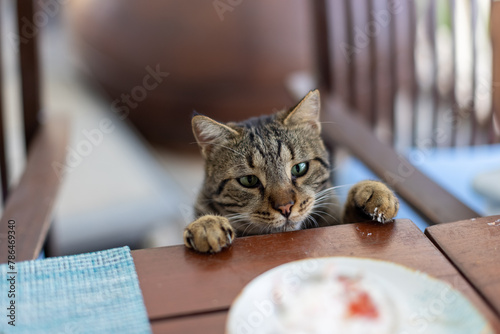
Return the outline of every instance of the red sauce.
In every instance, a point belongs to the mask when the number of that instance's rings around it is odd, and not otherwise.
[[[348,317],[363,317],[373,319],[377,318],[379,314],[377,309],[373,303],[369,295],[365,292],[359,292],[350,302],[348,309]]]

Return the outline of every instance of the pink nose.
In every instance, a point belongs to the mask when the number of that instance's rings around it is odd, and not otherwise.
[[[294,203],[292,200],[291,202],[285,205],[281,205],[277,207],[277,210],[280,211],[283,216],[287,218],[290,216],[292,207],[293,207]]]

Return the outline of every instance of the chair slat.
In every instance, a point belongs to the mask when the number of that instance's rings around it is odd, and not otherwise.
[[[457,126],[458,116],[457,112],[458,110],[457,106],[456,91],[456,74],[457,70],[456,55],[457,46],[456,33],[456,7],[455,0],[449,0],[448,5],[451,21],[450,19],[451,28],[450,26],[451,38],[451,69],[450,80],[451,84],[449,94],[449,101],[452,114],[451,129],[451,135],[450,146],[455,147],[457,143],[457,133],[458,135]]]
[[[396,131],[395,126],[395,102],[397,89],[398,75],[398,67],[397,44],[397,23],[398,21],[396,16],[392,15],[389,22],[389,66],[391,66],[389,77],[389,88],[388,86],[389,95],[388,100],[389,98],[388,112],[389,116],[387,120],[390,133],[387,138],[389,143],[393,146],[395,145],[395,135]]]
[[[435,0],[431,0],[428,2],[427,23],[427,32],[429,36],[430,40],[431,54],[431,68],[432,72],[431,74],[432,78],[431,87],[432,111],[432,126],[431,124],[432,131],[431,135],[432,141],[432,145],[436,147],[437,139],[436,137],[438,124],[439,93],[438,90],[438,60],[436,40],[437,30],[436,23],[437,17],[436,2]]]
[[[469,143],[471,146],[477,144],[477,131],[478,125],[476,109],[476,98],[477,76],[477,23],[478,7],[477,0],[470,0],[470,13],[471,35],[471,40],[472,46],[471,50],[472,54],[471,70],[471,98],[469,107],[470,109],[470,128],[471,126],[470,134],[470,138]]]
[[[353,52],[348,63],[348,73],[347,84],[349,88],[348,93],[348,103],[353,109],[357,110],[356,91],[357,93],[356,76],[356,62],[357,56]],[[353,35],[354,27],[353,10],[351,0],[344,0],[344,5],[346,24],[345,30],[347,42],[348,45],[353,46],[355,45],[354,40],[354,33]]]
[[[25,24],[24,20],[28,19],[31,22],[34,18],[34,1],[30,0],[20,0],[15,2],[17,3],[17,24],[21,42],[19,44],[20,69],[21,73],[21,84],[24,124],[24,130],[26,147],[28,148],[31,141],[37,130],[39,123],[40,99],[39,76],[37,45],[37,34],[35,33],[24,36]]]
[[[4,114],[4,107],[3,96],[4,92],[3,83],[3,54],[1,49],[0,52],[0,169],[1,195],[2,203],[4,203],[8,195],[8,179],[7,174],[6,151],[6,144],[4,128],[3,120]],[[2,21],[3,15],[2,11],[2,7],[0,4],[0,39],[3,35],[2,26]]]
[[[329,92],[333,92],[335,88],[335,80],[331,79],[335,77],[332,69],[333,59],[333,53],[329,53],[328,44],[323,41],[330,41],[328,22],[328,14],[329,12],[326,0],[318,0],[312,2],[313,8],[313,14],[316,19],[313,23],[314,25],[315,47],[316,52],[315,57],[317,69],[318,84],[321,91]]]
[[[379,83],[377,79],[377,69],[378,63],[377,50],[378,34],[374,34],[369,37],[369,67],[368,71],[369,91],[369,98],[370,102],[366,111],[367,113],[365,117],[368,123],[373,130],[377,124],[378,118],[378,94],[380,90],[379,87]],[[371,23],[373,19],[369,16],[374,12],[374,0],[366,0],[366,7],[367,9],[365,13],[366,22]]]
[[[492,112],[491,114],[492,120],[490,128],[490,143],[495,143],[500,141],[500,135],[497,128],[494,126],[500,126],[500,2],[491,0],[490,23],[490,30],[492,46],[493,60],[492,90]]]
[[[412,116],[411,125],[411,146],[415,146],[417,142],[418,132],[418,101],[419,89],[416,72],[415,45],[416,47],[416,32],[417,14],[415,5],[414,1],[410,1],[408,4],[409,17],[408,22],[408,38],[411,49],[409,53],[410,75],[410,90],[411,112]]]

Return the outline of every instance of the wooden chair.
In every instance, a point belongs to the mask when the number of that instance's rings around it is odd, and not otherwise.
[[[316,49],[317,79],[323,95],[323,114],[325,122],[332,122],[337,125],[323,128],[326,140],[345,147],[379,176],[393,187],[397,193],[431,224],[444,223],[480,216],[409,163],[407,159],[395,150],[424,145],[425,149],[441,146],[476,145],[499,143],[499,134],[495,124],[495,116],[500,117],[500,95],[495,85],[488,82],[484,88],[491,89],[493,104],[486,114],[478,115],[478,87],[477,72],[479,63],[478,48],[478,0],[468,2],[470,44],[468,69],[470,85],[471,93],[464,103],[457,86],[458,28],[455,22],[458,1],[451,0],[446,3],[451,34],[447,48],[440,45],[440,50],[446,50],[450,55],[447,65],[448,75],[438,77],[438,73],[442,73],[437,50],[437,1],[409,1],[359,0],[331,1],[322,0],[314,2],[313,12]],[[499,81],[500,48],[497,28],[500,4],[491,1],[491,41],[493,48],[493,83]],[[419,78],[415,50],[422,45],[422,37],[426,40],[429,74],[425,86]],[[428,124],[420,114],[424,108],[419,107],[419,103],[427,103],[430,112],[427,116]],[[398,102],[403,94],[409,102],[405,107],[398,106]],[[447,114],[447,122],[438,123],[443,116],[443,108]],[[407,122],[397,122],[403,112]],[[391,4],[399,4],[398,9],[389,10]],[[429,130],[423,135],[419,134],[423,128]],[[445,87],[439,86],[444,76]]]
[[[386,0],[318,0],[313,2],[318,80],[324,99],[324,120],[339,125],[324,129],[327,141],[342,145],[347,148],[377,174],[383,178],[431,224],[462,220],[480,216],[415,168],[400,154],[394,149],[395,139],[400,139],[401,132],[394,131],[397,119],[396,104],[398,93],[403,87],[410,97],[411,104],[409,113],[414,121],[406,131],[413,146],[418,140],[418,128],[417,97],[425,93],[432,102],[432,130],[437,126],[438,107],[442,102],[453,105],[453,117],[460,115],[459,106],[455,103],[456,95],[451,87],[444,93],[439,91],[437,77],[432,78],[429,91],[423,92],[418,84],[413,50],[416,44],[416,25],[418,16],[414,1],[401,1],[408,5],[398,14],[397,19],[387,21],[387,26],[365,45],[363,58],[353,53],[350,63],[339,57],[339,45],[344,41],[352,46],[356,38],[356,25],[366,21],[367,16],[382,5],[387,5]],[[8,220],[16,221],[16,261],[33,259],[38,256],[49,230],[53,206],[60,183],[58,175],[53,168],[53,162],[64,163],[68,134],[67,124],[63,121],[40,122],[40,82],[38,74],[37,39],[35,34],[20,43],[19,55],[21,72],[24,129],[28,153],[26,168],[18,184],[9,191],[3,125],[0,118],[0,173],[5,204],[0,232],[0,261],[6,262],[8,253]],[[489,143],[498,142],[498,137],[493,125],[493,112],[490,121],[483,123],[473,121],[469,123],[469,144]],[[428,21],[433,68],[438,65],[435,51],[436,45],[434,35],[436,6],[434,1],[429,1],[425,10]],[[23,24],[22,18],[32,18],[34,13],[33,1],[17,1],[17,21],[20,32]],[[456,128],[452,128],[449,146],[458,145],[462,138]],[[494,59],[499,58],[497,33],[492,29]],[[465,107],[471,115],[475,115],[475,98]],[[499,112],[500,94],[494,94],[493,109]],[[494,83],[500,79],[498,65],[500,60],[496,60],[494,68]],[[491,16],[498,16],[499,6],[492,1]],[[471,20],[473,32],[476,25],[476,11],[472,10]],[[454,12],[455,0],[449,0],[450,11]],[[475,47],[472,51],[473,65],[477,55]],[[476,9],[477,0],[471,0],[471,7]],[[451,82],[455,82],[455,75],[452,70]],[[432,145],[439,143],[433,136]],[[492,27],[499,24],[492,19]],[[455,40],[450,47],[455,51]]]
[[[40,84],[38,68],[37,36],[23,36],[22,27],[24,23],[22,18],[33,18],[34,12],[34,1],[17,1],[17,22],[20,37],[24,37],[19,44],[19,60],[20,68],[24,137],[26,145],[27,157],[25,168],[18,183],[9,189],[9,174],[7,168],[6,141],[2,118],[4,114],[3,105],[3,88],[0,81],[0,170],[2,189],[2,193],[4,204],[0,227],[0,263],[8,262],[8,255],[15,252],[15,262],[34,259],[38,257],[43,245],[50,227],[54,202],[60,185],[60,174],[56,173],[53,163],[64,165],[69,134],[67,121],[60,119],[42,120],[40,97]],[[15,234],[9,233],[13,224]],[[8,38],[3,34],[0,30],[0,38]],[[3,77],[0,71],[0,79]]]

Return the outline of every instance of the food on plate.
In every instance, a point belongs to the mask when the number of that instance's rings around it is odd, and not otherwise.
[[[398,317],[389,293],[377,282],[365,276],[362,272],[351,275],[338,271],[334,267],[330,267],[300,280],[287,282],[285,277],[276,281],[272,291],[279,332],[284,333],[324,333],[383,334],[396,333],[396,324]]]

